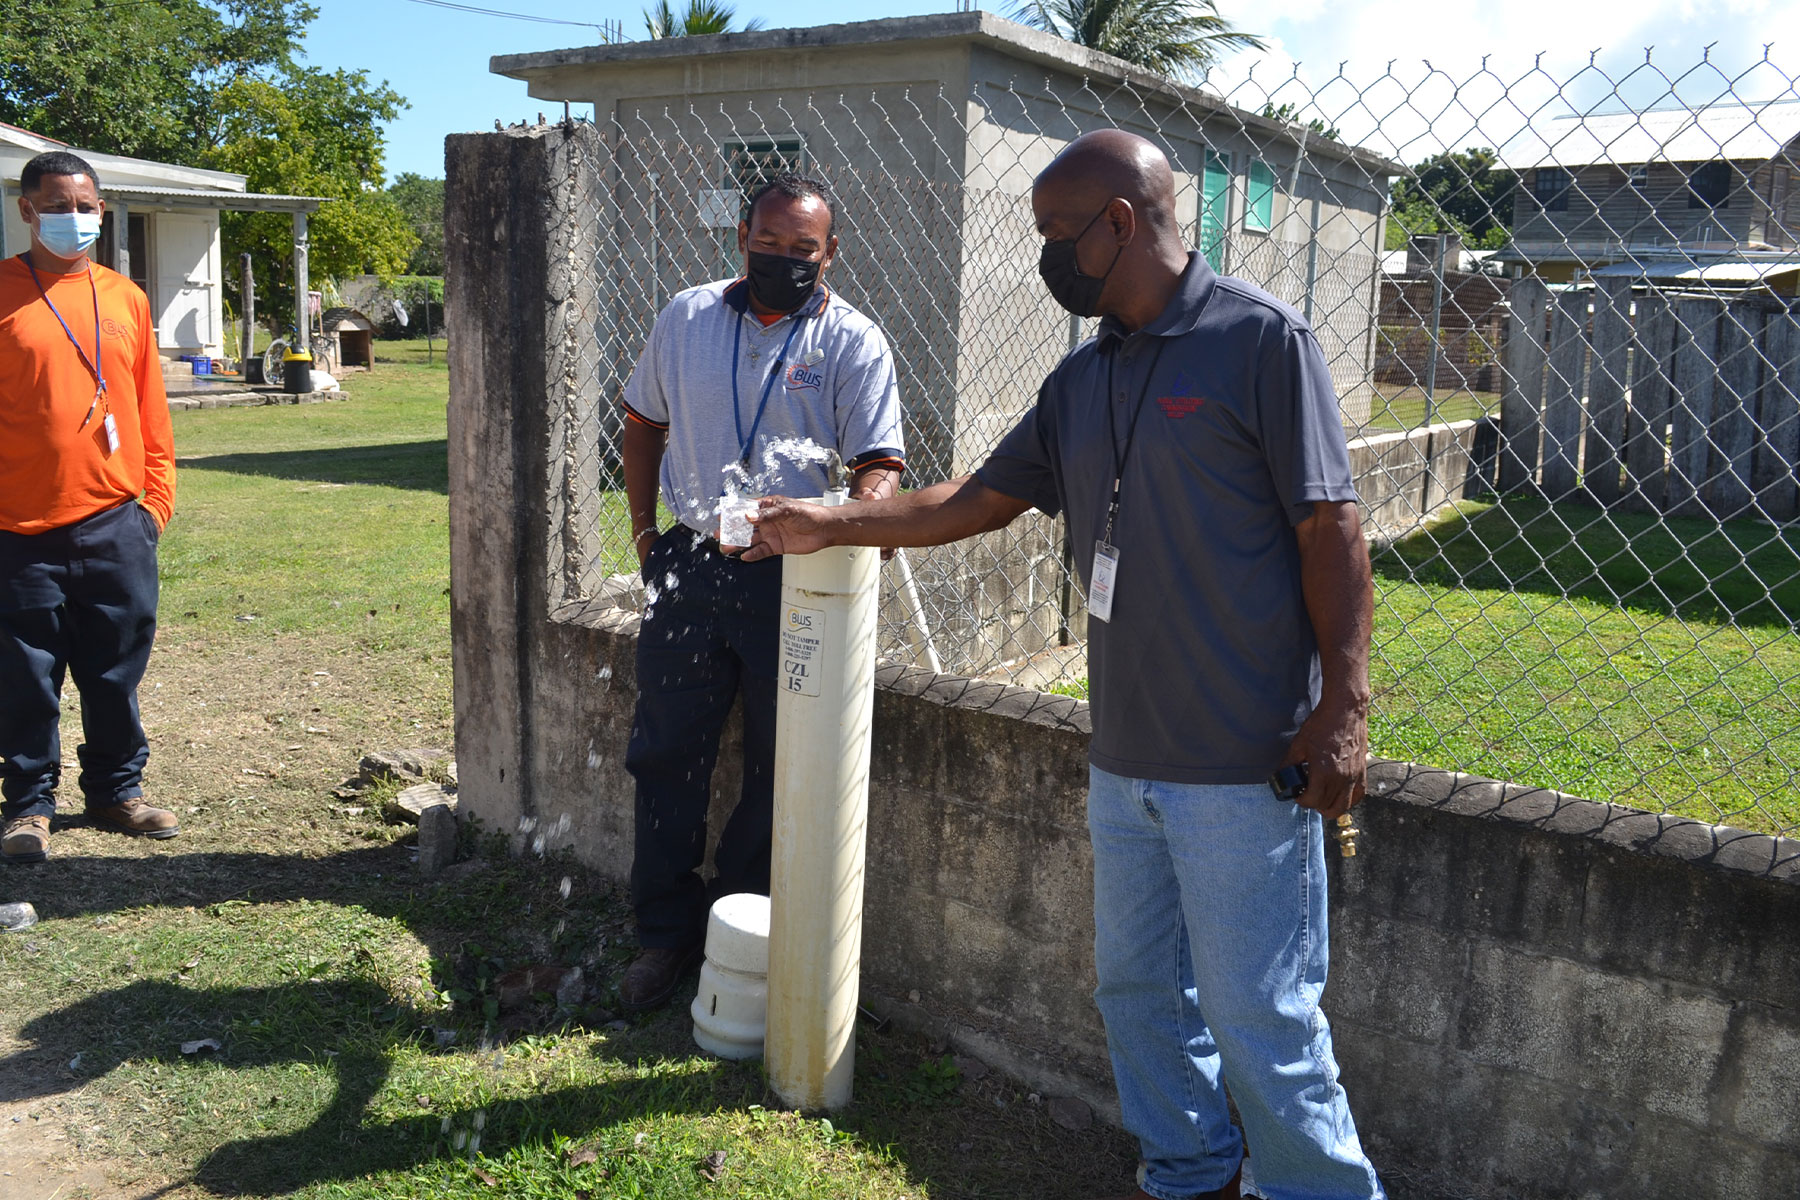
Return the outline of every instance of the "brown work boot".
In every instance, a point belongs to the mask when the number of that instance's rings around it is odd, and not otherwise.
[[[50,829],[50,818],[40,815],[15,817],[6,822],[0,836],[0,856],[10,863],[40,863],[47,860]]]
[[[89,807],[87,813],[91,822],[97,827],[136,836],[158,839],[171,838],[179,833],[179,820],[173,812],[148,806],[140,797],[132,797],[107,807]]]
[[[622,1007],[630,1011],[641,1011],[659,1007],[669,1000],[687,972],[700,959],[701,945],[697,943],[684,948],[646,948],[627,968],[618,987]]]

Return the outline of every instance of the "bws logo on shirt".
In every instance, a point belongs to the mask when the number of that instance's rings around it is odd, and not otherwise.
[[[1204,396],[1192,394],[1196,389],[1185,371],[1178,371],[1173,382],[1172,390],[1175,394],[1158,397],[1157,403],[1167,418],[1174,420],[1179,420],[1191,415],[1202,407],[1206,401]]]
[[[808,390],[817,392],[822,389],[823,377],[822,372],[803,362],[793,364],[788,368],[785,378],[785,388],[790,391],[799,391]]]
[[[117,339],[126,336],[126,327],[111,317],[101,319],[100,327],[106,337]]]

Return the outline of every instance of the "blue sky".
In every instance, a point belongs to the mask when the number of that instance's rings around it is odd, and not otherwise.
[[[1576,78],[1595,50],[1597,63],[1614,78],[1626,75],[1653,45],[1655,61],[1674,73],[1697,63],[1710,44],[1712,61],[1733,77],[1761,58],[1766,41],[1779,71],[1751,71],[1741,89],[1763,99],[1780,87],[1777,76],[1800,77],[1800,5],[1789,0],[1437,0],[1365,0],[1350,4],[1313,0],[1220,0],[1220,11],[1239,26],[1272,39],[1269,53],[1236,56],[1221,71],[1214,88],[1263,90],[1294,74],[1327,97],[1359,94],[1329,83],[1343,61],[1348,79],[1375,80],[1395,61],[1395,74],[1411,82],[1427,76],[1426,61],[1444,77],[1465,80],[1478,73],[1484,53],[1494,71],[1535,103],[1555,100],[1547,81]],[[307,41],[307,56],[317,66],[363,68],[407,97],[411,106],[389,129],[389,171],[442,175],[442,139],[448,133],[492,129],[495,118],[516,122],[550,106],[527,97],[523,83],[489,74],[488,56],[590,44],[599,39],[590,27],[539,24],[451,11],[403,0],[313,0],[321,12]],[[738,0],[740,16],[762,16],[769,27],[801,26],[954,10],[953,0]],[[1377,115],[1357,110],[1354,99],[1327,101],[1346,110],[1326,113],[1357,141],[1377,135],[1409,161],[1433,150],[1416,109],[1439,103],[1426,88],[1409,97],[1390,85]],[[469,0],[482,6],[566,20],[622,20],[628,38],[643,37],[642,3],[557,4],[549,0]],[[1720,74],[1706,71],[1682,84],[1684,97],[1709,99],[1720,90]],[[1640,72],[1622,93],[1634,103],[1648,103],[1666,90]],[[1600,101],[1607,87],[1591,73],[1572,90],[1581,103]],[[1478,118],[1483,132],[1524,118],[1495,109]],[[1454,112],[1443,136],[1457,138],[1457,123],[1475,126],[1477,118]],[[1477,87],[1464,96],[1484,107],[1493,98]],[[1540,52],[1546,73],[1533,75],[1533,61]]]

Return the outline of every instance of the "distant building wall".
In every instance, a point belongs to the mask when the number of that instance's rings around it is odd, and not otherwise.
[[[1441,301],[1436,386],[1439,391],[1461,390],[1495,393],[1500,390],[1500,360],[1508,318],[1506,300],[1511,280],[1489,275],[1446,271]],[[1384,276],[1381,285],[1378,347],[1374,370],[1375,382],[1393,387],[1425,387],[1432,360],[1431,320],[1436,290],[1435,280],[1428,275],[1404,277]]]

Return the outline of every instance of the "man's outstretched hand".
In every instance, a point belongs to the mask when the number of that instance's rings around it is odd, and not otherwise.
[[[751,562],[779,555],[812,553],[830,545],[823,531],[832,511],[822,506],[781,497],[761,499],[756,512],[749,515],[755,531],[752,543],[742,554],[743,561]]]

